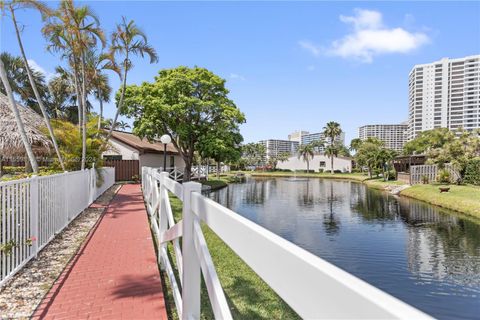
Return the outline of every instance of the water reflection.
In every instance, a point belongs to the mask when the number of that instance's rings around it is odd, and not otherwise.
[[[439,208],[406,198],[400,198],[367,188],[361,184],[345,181],[313,179],[294,182],[279,178],[275,179],[249,179],[246,183],[233,185],[209,195],[214,200],[225,205],[249,219],[384,290],[438,318],[477,318],[480,313],[480,224]]]

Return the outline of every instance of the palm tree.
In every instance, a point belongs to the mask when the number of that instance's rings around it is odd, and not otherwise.
[[[331,173],[334,173],[333,165],[333,161],[334,157],[337,157],[339,153],[339,149],[337,145],[334,143],[335,144],[328,145],[325,149],[325,155],[327,155],[331,160]]]
[[[333,121],[329,121],[326,125],[323,129],[324,129],[323,133],[325,137],[330,139],[330,146],[334,146],[334,143],[337,137],[338,137],[342,134],[342,130],[339,123]],[[334,171],[334,158],[335,157],[331,156],[331,172],[333,175]],[[337,151],[331,154],[338,154],[338,148]],[[335,149],[331,149],[332,152]]]
[[[63,52],[63,57],[67,58],[73,67],[75,84],[79,105],[79,126],[81,127],[82,139],[82,151],[81,170],[85,169],[86,157],[86,147],[87,131],[86,127],[87,119],[87,78],[86,55],[88,51],[95,47],[99,40],[103,48],[105,45],[105,39],[103,31],[99,26],[99,20],[93,13],[88,6],[75,7],[73,0],[65,0],[60,3],[60,6],[53,16],[54,19],[44,26],[43,31],[50,42],[49,48],[54,50]]]
[[[88,74],[88,78],[90,81],[90,88],[93,94],[99,103],[100,112],[99,113],[98,124],[97,126],[99,131],[101,129],[101,125],[103,118],[103,103],[106,102],[106,103],[110,102],[110,98],[112,89],[109,84],[107,75],[102,71],[107,70],[111,70],[115,72],[120,76],[120,71],[114,60],[113,54],[102,53],[96,54],[93,50],[86,53],[86,58]]]
[[[28,140],[22,120],[14,98],[12,89],[11,89],[5,68],[2,60],[0,58],[0,77],[8,97],[12,111],[15,117],[15,120],[21,136],[22,141],[26,151],[33,173],[38,173],[38,165],[34,154],[31,146]]]
[[[354,138],[356,139],[352,139],[350,145],[350,151],[354,151],[356,152],[359,148],[363,142],[360,138]]]
[[[123,75],[119,78],[122,82],[122,88],[113,123],[117,123],[119,115],[122,109],[125,93],[128,72],[133,66],[131,60],[131,56],[138,55],[142,57],[148,55],[150,59],[150,63],[154,63],[158,62],[158,57],[155,49],[148,44],[147,38],[143,31],[137,26],[133,20],[127,22],[126,18],[122,16],[122,22],[116,26],[116,31],[112,33],[111,40],[111,54],[114,56],[120,55],[124,58],[120,65]],[[112,125],[106,139],[106,143],[110,138],[114,128],[114,127]]]
[[[56,153],[61,167],[65,172],[65,166],[57,143],[53,129],[50,123],[49,117],[41,96],[38,89],[33,75],[28,62],[21,38],[20,33],[15,15],[15,11],[19,9],[33,8],[39,11],[43,16],[50,15],[50,9],[38,1],[22,0],[20,1],[10,1],[7,5],[10,12],[13,24],[15,29],[17,40],[29,81],[42,114]]]
[[[0,55],[0,59],[2,59],[12,91],[22,104],[31,108],[39,113],[38,104],[31,86],[29,80],[23,61],[21,57],[13,56],[3,51]],[[44,75],[40,72],[33,70],[31,71],[41,97],[45,100],[49,99],[49,94]],[[0,81],[0,92],[6,95],[6,91]],[[52,112],[48,104],[47,109],[49,114]]]
[[[298,159],[303,158],[303,162],[304,160],[307,164],[307,174],[309,171],[309,162],[314,156],[314,151],[315,145],[313,144],[306,144],[299,146],[299,147],[297,151],[298,153]]]

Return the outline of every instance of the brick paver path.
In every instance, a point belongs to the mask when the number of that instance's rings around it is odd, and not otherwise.
[[[146,212],[140,187],[139,185],[124,185],[107,208],[103,217],[77,254],[61,275],[35,312],[34,319],[167,319],[162,287]]]

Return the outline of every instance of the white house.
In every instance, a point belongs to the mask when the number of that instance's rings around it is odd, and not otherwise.
[[[145,166],[150,167],[163,167],[164,155],[164,145],[160,142],[150,142],[146,139],[141,139],[131,133],[117,131],[113,131],[110,141],[111,148],[102,154],[103,159],[108,160],[139,160],[139,169]],[[185,166],[184,162],[178,151],[172,143],[167,144],[167,167],[176,167],[182,170]]]
[[[318,172],[322,169],[324,171],[331,171],[331,158],[326,156],[322,154],[315,154],[313,158],[309,162],[309,169]],[[307,163],[301,157],[299,160],[298,156],[292,156],[287,161],[278,163],[277,166],[278,169],[301,170],[307,170]],[[334,170],[339,170],[343,172],[351,172],[352,168],[352,159],[347,157],[334,157]]]

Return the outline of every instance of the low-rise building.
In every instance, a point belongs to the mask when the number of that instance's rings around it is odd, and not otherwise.
[[[385,124],[365,125],[360,127],[358,131],[358,136],[361,140],[365,140],[369,138],[377,138],[385,143],[385,147],[396,151],[401,152],[407,140],[407,135],[408,125],[406,122],[401,124]]]
[[[127,132],[113,131],[109,142],[111,146],[110,149],[102,154],[103,159],[108,160],[138,160],[140,173],[142,167],[152,167],[161,168],[164,164],[164,145],[160,142],[150,142],[146,139],[141,139],[133,134]],[[167,144],[167,167],[176,167],[180,169],[184,168],[185,164],[178,151],[172,143]]]
[[[315,154],[309,162],[309,170],[314,170],[315,172],[330,171],[331,169],[331,158],[325,155],[321,154]],[[277,169],[290,170],[294,171],[297,170],[307,170],[307,163],[302,158],[295,155],[291,157],[286,161],[277,163]],[[333,169],[337,171],[346,172],[351,172],[352,168],[352,158],[344,157],[334,157]]]

